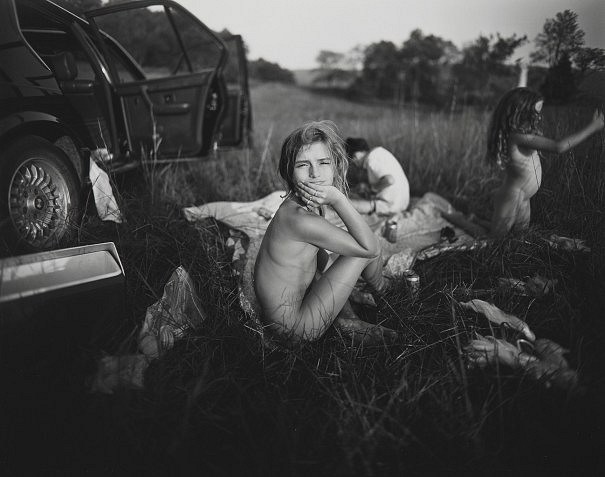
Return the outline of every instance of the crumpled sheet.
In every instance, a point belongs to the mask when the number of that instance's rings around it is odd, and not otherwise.
[[[96,151],[92,151],[90,159],[89,176],[95,201],[96,208],[100,219],[104,221],[112,221],[118,223],[123,223],[123,217],[115,199],[111,185],[107,173],[98,166],[96,162],[97,158],[95,156]]]
[[[513,369],[521,370],[528,376],[541,382],[547,387],[555,386],[570,391],[578,391],[579,378],[577,372],[571,368],[564,355],[569,351],[553,341],[543,338],[536,339],[535,335],[524,321],[517,317],[501,310],[493,304],[480,300],[473,300],[459,304],[463,307],[484,315],[491,322],[509,327],[523,334],[526,339],[520,339],[514,344],[502,339],[498,339],[493,336],[482,336],[477,333],[475,339],[471,340],[464,349],[469,366],[482,368],[499,363],[503,364]]]
[[[425,259],[447,251],[460,250],[467,250],[482,244],[461,229],[455,227],[442,217],[442,213],[454,213],[455,209],[445,198],[433,193],[427,193],[421,198],[412,199],[409,210],[396,216],[398,222],[397,239],[394,244],[381,237],[386,218],[372,216],[368,217],[368,223],[378,236],[381,244],[385,262],[384,275],[396,276],[412,266],[416,259]],[[285,196],[285,191],[276,191],[256,201],[246,202],[214,202],[197,206],[182,208],[184,218],[193,223],[210,217],[229,225],[231,237],[226,244],[234,247],[232,261],[239,280],[239,299],[241,307],[250,319],[244,325],[263,336],[263,328],[258,318],[256,299],[252,279],[253,268],[262,239],[272,216],[280,206]],[[441,230],[445,227],[453,227],[456,234],[456,242],[450,243],[441,239]],[[328,208],[325,218],[335,225],[345,228],[343,222],[334,211]]]
[[[206,319],[206,314],[201,305],[189,274],[183,267],[179,266],[174,271],[165,285],[162,297],[156,302],[148,307],[145,317],[138,335],[138,347],[139,353],[134,354],[113,356],[109,355],[103,357],[99,360],[96,373],[91,382],[90,391],[111,394],[117,388],[143,389],[144,384],[144,372],[152,361],[174,346],[175,342],[182,338],[188,330],[197,328]]]
[[[518,295],[539,298],[548,294],[554,290],[554,288],[559,281],[555,279],[549,279],[539,275],[524,280],[513,278],[498,278],[498,287],[504,290],[508,290]]]
[[[583,252],[587,253],[591,251],[591,248],[587,245],[585,240],[576,238],[572,238],[561,236],[555,234],[551,234],[550,236],[544,239],[549,245],[555,249],[573,252]]]
[[[532,277],[527,277],[523,279],[507,277],[501,277],[497,278],[496,287],[480,289],[461,286],[457,287],[453,292],[459,299],[464,298],[478,298],[492,296],[499,291],[516,295],[537,298],[541,298],[553,292],[558,282],[558,279],[551,279],[537,274]]]
[[[507,326],[523,334],[528,340],[533,341],[535,340],[535,334],[530,329],[527,323],[513,315],[506,313],[493,304],[477,299],[475,299],[468,302],[460,303],[462,307],[484,315],[489,321],[498,325],[502,325]]]

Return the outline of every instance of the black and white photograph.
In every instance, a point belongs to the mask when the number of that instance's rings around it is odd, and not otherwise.
[[[605,1],[595,0],[0,0],[0,476],[289,476],[592,476],[605,474],[605,362],[602,357],[605,330]]]

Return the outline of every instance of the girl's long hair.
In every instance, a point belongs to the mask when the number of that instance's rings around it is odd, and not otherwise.
[[[346,179],[348,164],[347,156],[345,150],[344,142],[339,134],[336,126],[332,121],[326,120],[314,121],[306,123],[289,134],[282,145],[281,154],[279,165],[279,172],[286,184],[287,190],[287,197],[291,196],[295,191],[295,184],[293,179],[294,167],[296,159],[302,148],[316,142],[323,142],[329,150],[332,161],[334,173],[334,180],[333,185],[347,196],[348,194],[348,185]]]
[[[527,134],[536,133],[541,135],[541,114],[534,109],[537,102],[544,99],[540,94],[526,87],[518,87],[509,91],[501,98],[492,115],[488,131],[486,160],[491,164],[496,163],[500,168],[504,169],[510,161],[508,146],[510,134],[516,132]]]

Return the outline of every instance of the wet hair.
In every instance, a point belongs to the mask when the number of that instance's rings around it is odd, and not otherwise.
[[[348,158],[352,158],[356,152],[368,152],[370,149],[367,141],[363,138],[352,137],[348,137],[345,142],[345,148]]]
[[[488,131],[486,160],[491,164],[495,162],[500,168],[504,169],[510,161],[508,147],[510,133],[517,132],[528,134],[536,133],[541,135],[541,114],[535,110],[536,103],[543,100],[542,96],[537,92],[525,87],[517,87],[504,94],[498,103],[492,115]]]
[[[303,148],[317,142],[321,142],[325,144],[331,156],[334,173],[333,185],[346,195],[348,192],[348,187],[346,179],[347,174],[348,162],[343,141],[339,134],[336,126],[332,121],[326,120],[316,121],[306,123],[289,134],[282,145],[281,154],[279,165],[279,172],[286,184],[288,197],[295,192],[296,185],[293,178],[296,159]]]

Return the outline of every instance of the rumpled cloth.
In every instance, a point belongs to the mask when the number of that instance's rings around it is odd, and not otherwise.
[[[515,278],[498,278],[498,286],[500,289],[509,290],[518,295],[540,298],[552,292],[559,280],[546,278],[536,274],[534,277],[523,280]]]
[[[95,201],[96,208],[100,219],[104,221],[112,221],[118,223],[123,223],[123,217],[115,199],[111,185],[107,173],[98,166],[95,160],[95,151],[92,151],[90,159],[89,176]]]
[[[498,291],[508,292],[516,295],[537,298],[541,298],[553,292],[558,282],[558,279],[551,279],[537,274],[532,277],[527,277],[524,279],[505,277],[497,278],[497,283],[494,288],[476,289],[460,286],[454,290],[454,294],[460,297],[471,298],[476,298],[492,296]]]
[[[116,388],[142,389],[144,385],[144,373],[151,362],[173,347],[175,342],[184,337],[186,332],[199,326],[206,319],[206,314],[201,305],[189,274],[183,267],[179,266],[174,270],[165,286],[162,297],[148,308],[138,336],[138,347],[139,353],[134,354],[113,356],[109,355],[102,357],[97,364],[97,371],[92,380],[90,388],[91,392],[98,392],[108,394],[112,394]]]
[[[409,210],[394,216],[398,223],[396,243],[391,243],[382,236],[385,222],[391,217],[368,216],[368,223],[379,238],[385,263],[383,274],[393,276],[400,275],[404,270],[409,269],[416,259],[425,259],[446,251],[465,250],[475,246],[476,241],[463,230],[455,227],[442,217],[442,212],[456,212],[447,200],[434,193],[427,193],[421,198],[412,199]],[[258,308],[253,283],[253,271],[256,258],[263,237],[273,215],[278,209],[286,195],[285,191],[276,191],[258,200],[249,202],[214,202],[197,206],[183,208],[182,212],[185,218],[192,223],[209,218],[213,218],[229,226],[231,235],[226,244],[234,247],[232,259],[235,274],[238,276],[238,288],[240,305],[249,318],[244,325],[263,336],[263,328],[258,317]],[[453,226],[457,239],[455,243],[441,240],[441,229]],[[335,225],[344,228],[343,222],[333,209],[327,208],[325,218]],[[432,251],[423,255],[422,251],[430,247]]]
[[[459,303],[462,307],[484,315],[489,321],[498,325],[502,325],[507,326],[523,334],[528,340],[533,341],[535,340],[535,335],[528,326],[526,322],[515,316],[507,313],[503,311],[493,304],[478,299],[474,299],[464,303]]]
[[[482,368],[497,363],[503,364],[513,369],[521,370],[527,375],[544,383],[546,387],[554,386],[571,391],[578,390],[579,378],[577,372],[571,368],[564,355],[569,351],[553,341],[543,338],[536,339],[535,335],[526,322],[515,316],[503,311],[493,304],[480,300],[475,299],[465,303],[459,303],[463,307],[484,315],[487,319],[493,323],[506,326],[519,332],[527,339],[518,339],[515,345],[504,339],[498,339],[493,336],[482,336],[477,333],[475,339],[471,340],[464,349],[469,366]]]
[[[477,334],[476,339],[470,341],[465,348],[466,355],[470,367],[476,367],[483,368],[498,362],[516,370],[522,370],[526,375],[543,383],[546,388],[553,386],[571,391],[579,390],[579,378],[577,372],[571,368],[563,355],[569,351],[549,339],[538,338],[528,349],[526,344],[523,348],[519,342],[516,346],[503,339],[498,339],[492,336],[482,336]]]
[[[550,246],[556,249],[568,251],[573,252],[590,252],[591,248],[587,245],[585,240],[576,238],[572,238],[561,236],[555,234],[551,234],[550,236],[544,239]]]

